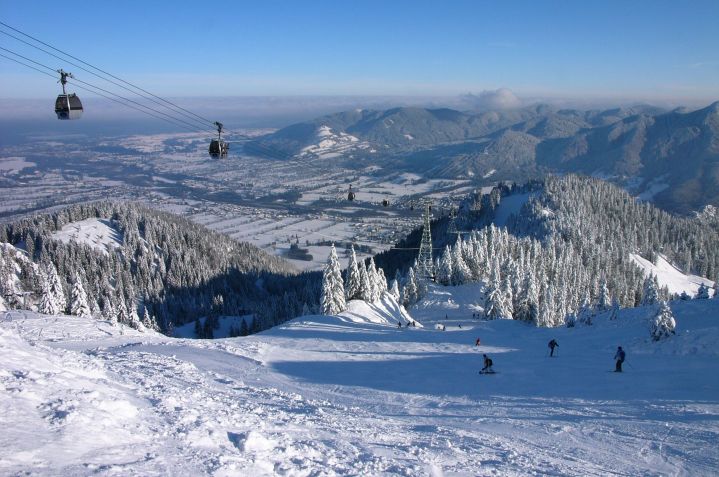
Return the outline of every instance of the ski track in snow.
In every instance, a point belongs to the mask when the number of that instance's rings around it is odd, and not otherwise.
[[[218,340],[187,340],[111,327],[108,323],[69,317],[46,317],[29,313],[10,313],[0,325],[0,401],[3,411],[0,426],[8,431],[1,439],[0,473],[42,475],[521,475],[713,475],[719,467],[719,387],[715,346],[719,325],[702,321],[719,315],[719,299],[677,303],[678,336],[663,344],[649,343],[642,309],[623,310],[621,320],[572,329],[539,330],[511,321],[486,322],[470,319],[478,290],[465,286],[434,289],[414,316],[425,323],[425,328],[397,330],[386,315],[353,322],[351,313],[341,320],[309,316],[252,337]],[[621,338],[630,351],[627,374],[610,374],[612,346]],[[492,353],[499,375],[477,376],[481,352]],[[560,342],[558,360],[541,356],[551,335]],[[446,322],[448,332],[434,331],[432,322]],[[472,344],[478,334],[486,344],[477,349]]]

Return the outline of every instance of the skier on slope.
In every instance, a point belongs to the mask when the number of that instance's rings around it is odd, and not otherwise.
[[[493,368],[492,370],[493,361],[485,354],[483,354],[484,362],[484,366],[480,372],[480,374],[494,373]]]
[[[476,340],[475,346],[480,346],[481,342],[480,338],[478,337]]]
[[[554,357],[553,356],[555,349],[555,348],[559,346],[556,340],[554,339],[553,339],[548,343],[548,347],[550,348],[550,357]]]
[[[626,354],[624,350],[623,350],[621,346],[619,346],[616,353],[615,354],[614,358],[616,361],[616,365],[615,372],[622,372],[622,364],[625,360]]]

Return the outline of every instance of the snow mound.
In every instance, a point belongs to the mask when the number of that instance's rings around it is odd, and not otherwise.
[[[392,295],[385,293],[379,301],[372,303],[368,303],[362,300],[352,300],[347,303],[347,309],[339,314],[330,316],[326,315],[312,315],[295,318],[283,326],[293,327],[298,325],[319,324],[327,325],[340,324],[371,324],[397,327],[398,322],[405,326],[411,322],[415,322],[418,328],[422,327]]]
[[[353,300],[348,303],[348,309],[338,315],[341,317],[348,319],[352,322],[359,323],[371,323],[397,326],[398,321],[404,325],[414,320],[405,309],[391,294],[384,293],[382,297],[378,302],[370,303],[360,300]]]
[[[66,225],[59,231],[52,234],[52,237],[64,243],[68,243],[72,241],[86,244],[106,254],[113,249],[121,246],[123,242],[123,236],[113,225],[109,219],[91,218],[84,220],[70,223]]]
[[[671,294],[680,294],[684,292],[691,296],[695,296],[701,284],[703,284],[711,289],[715,283],[708,279],[698,276],[689,274],[685,274],[666,260],[664,256],[658,254],[657,265],[636,254],[630,254],[630,259],[641,268],[646,278],[651,274],[656,276],[660,286],[666,286]]]

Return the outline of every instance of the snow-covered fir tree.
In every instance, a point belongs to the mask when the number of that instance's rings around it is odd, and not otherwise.
[[[346,310],[345,293],[339,262],[334,245],[331,247],[329,257],[323,273],[321,303],[321,312],[326,315],[334,315]]]
[[[403,306],[408,307],[417,302],[419,298],[419,290],[416,276],[414,271],[414,267],[410,267],[407,273],[407,276],[405,280],[404,285],[402,288],[402,296],[401,298]]]
[[[365,267],[364,262],[360,262],[358,265],[360,277],[360,299],[361,299],[369,303],[373,301],[373,293],[372,282],[369,276],[368,269]]]
[[[487,289],[484,306],[484,311],[486,319],[508,319],[512,317],[505,297],[505,293],[499,279],[499,274],[495,273]]]
[[[60,311],[65,310],[67,306],[66,296],[59,276],[56,267],[51,261],[46,261],[44,267],[44,272],[47,278],[49,290],[53,298],[54,302]]]
[[[666,302],[662,301],[656,313],[650,320],[650,335],[655,342],[669,337],[675,333],[676,323],[671,310]]]
[[[49,315],[56,315],[62,311],[56,302],[55,296],[52,292],[49,278],[45,273],[41,273],[40,277],[41,279],[41,295],[38,310],[41,313]]]
[[[80,277],[80,274],[76,272],[71,293],[70,314],[81,317],[91,317],[91,309],[88,303],[88,299]]]
[[[643,287],[642,299],[640,304],[643,306],[647,306],[654,305],[659,303],[659,285],[657,279],[655,275],[651,274],[650,276],[645,279]]]
[[[346,273],[347,277],[345,286],[346,300],[360,299],[362,298],[361,287],[361,277],[355,251],[353,244],[351,247],[350,259]]]
[[[696,296],[696,299],[709,299],[709,289],[703,282],[698,289]]]
[[[400,298],[400,292],[399,285],[397,279],[393,279],[390,286],[389,290],[389,294],[396,300],[399,302]]]
[[[452,285],[452,275],[453,271],[452,256],[449,246],[447,246],[444,251],[439,262],[438,266],[436,268],[436,278],[437,282],[443,285]]]
[[[606,279],[602,279],[600,284],[599,295],[596,308],[599,313],[602,313],[608,310],[611,306],[611,302],[612,302]]]

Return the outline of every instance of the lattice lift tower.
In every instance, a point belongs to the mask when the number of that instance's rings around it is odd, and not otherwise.
[[[423,230],[417,263],[417,273],[419,277],[426,279],[433,280],[435,275],[432,254],[432,242],[430,226],[430,217],[431,205],[427,202],[425,205]]]

